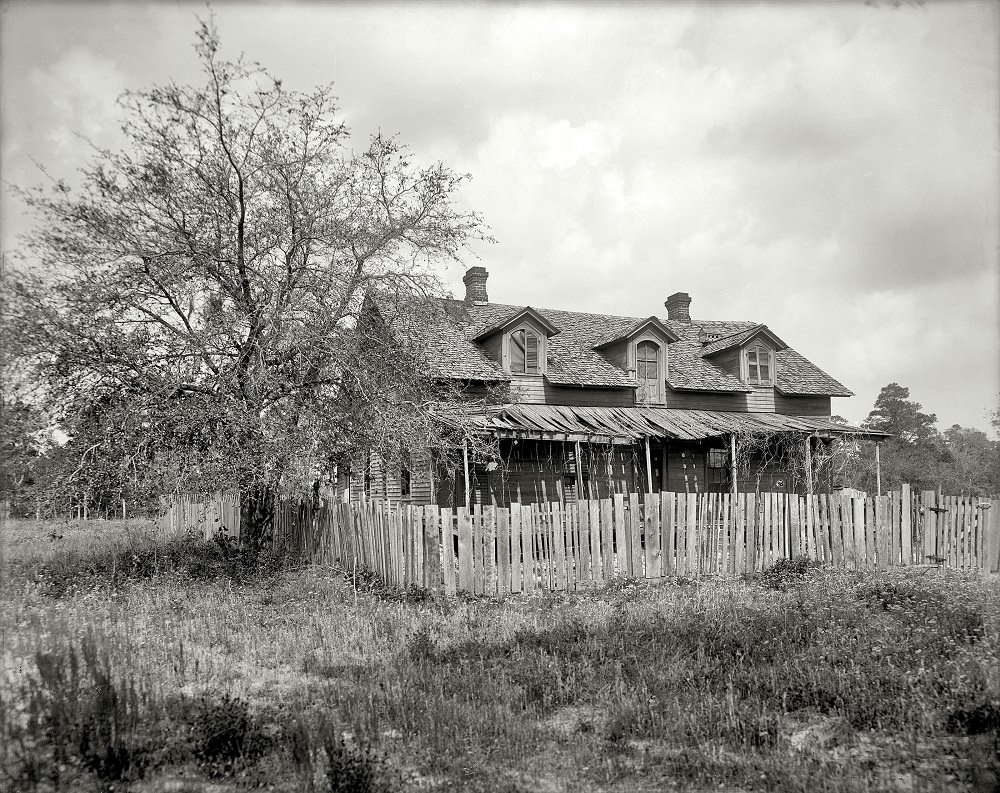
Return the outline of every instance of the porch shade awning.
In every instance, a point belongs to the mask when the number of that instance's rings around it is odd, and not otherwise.
[[[485,408],[472,414],[484,431],[502,436],[549,439],[586,439],[598,442],[634,442],[647,437],[683,440],[698,440],[741,432],[760,434],[791,432],[824,436],[848,436],[881,439],[890,436],[885,433],[834,422],[825,417],[807,417],[776,414],[712,411],[640,406],[632,407],[593,407],[513,404]]]

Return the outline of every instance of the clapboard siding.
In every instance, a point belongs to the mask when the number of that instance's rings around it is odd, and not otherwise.
[[[610,389],[592,388],[577,388],[553,385],[545,382],[544,395],[545,404],[556,405],[573,405],[593,407],[632,407],[635,403],[634,396],[636,391],[631,388]]]
[[[774,396],[775,408],[776,413],[787,415],[825,417],[832,416],[831,400],[830,396],[788,396],[776,392]]]
[[[433,485],[431,471],[431,455],[425,450],[411,452],[410,491],[410,496],[408,500],[410,503],[423,505],[433,503]]]
[[[513,402],[527,404],[545,404],[545,384],[543,376],[529,375],[521,375],[511,374],[510,393]]]
[[[747,412],[762,412],[771,413],[775,412],[775,389],[771,386],[754,386],[752,391],[746,395]]]
[[[747,412],[747,401],[745,393],[720,393],[679,391],[667,388],[665,407],[698,410],[711,410],[741,412]]]
[[[674,492],[704,492],[707,481],[707,454],[668,447],[667,456],[667,490]]]

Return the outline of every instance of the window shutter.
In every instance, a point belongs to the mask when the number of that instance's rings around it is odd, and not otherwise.
[[[525,366],[524,371],[527,373],[538,373],[539,369],[538,352],[538,338],[535,334],[529,333],[525,333]]]
[[[525,372],[525,333],[522,329],[511,334],[510,339],[510,371],[514,373],[521,373]]]
[[[759,381],[762,383],[770,383],[770,354],[767,352],[762,350],[758,352],[759,368]]]

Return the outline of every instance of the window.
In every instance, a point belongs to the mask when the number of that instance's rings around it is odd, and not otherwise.
[[[747,373],[747,383],[761,385],[771,385],[773,381],[772,377],[773,371],[771,351],[762,346],[756,345],[747,349],[745,353]]]
[[[651,341],[640,341],[636,347],[636,377],[639,383],[640,401],[659,401],[659,383],[660,379],[659,364],[659,345]]]
[[[509,350],[510,368],[511,373],[536,374],[541,374],[541,366],[542,344],[539,336],[535,332],[525,329],[518,329],[510,334]]]
[[[403,498],[409,498],[411,495],[411,475],[409,455],[405,454],[400,469],[400,496]]]

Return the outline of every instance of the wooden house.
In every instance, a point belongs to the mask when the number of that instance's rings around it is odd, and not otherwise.
[[[341,482],[345,495],[445,505],[568,502],[620,492],[821,491],[834,485],[818,463],[835,440],[846,435],[880,435],[832,421],[831,398],[851,396],[853,392],[797,352],[765,325],[753,322],[692,319],[690,295],[679,291],[665,300],[666,318],[614,316],[489,302],[486,269],[478,265],[467,270],[465,300],[436,300],[434,319],[427,323],[429,367],[432,376],[460,382],[471,399],[500,391],[505,396],[475,413],[479,430],[496,440],[497,455],[490,460],[448,459],[414,449],[408,464],[390,468],[371,458],[355,466],[349,482]]]

